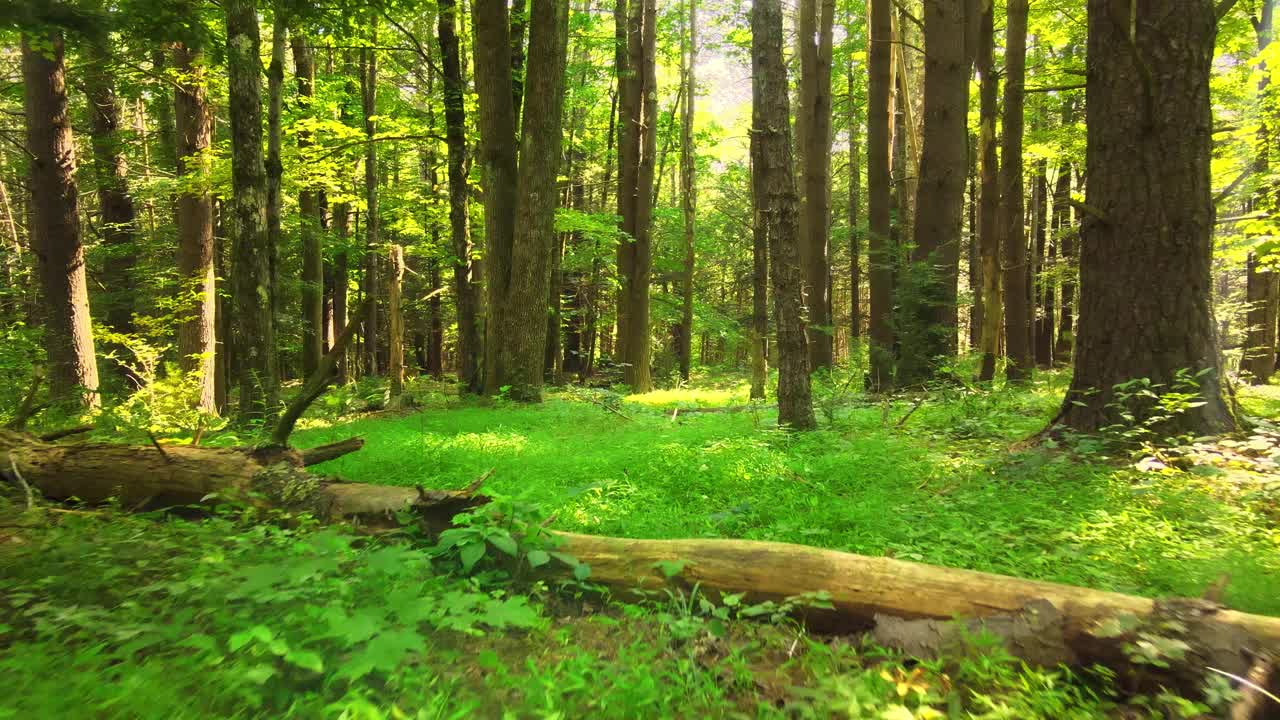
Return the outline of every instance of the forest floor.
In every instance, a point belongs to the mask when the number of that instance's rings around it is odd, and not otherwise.
[[[1100,669],[1075,673],[1030,669],[980,642],[942,661],[918,664],[850,638],[814,637],[787,622],[746,622],[688,596],[667,594],[639,603],[597,602],[586,584],[510,583],[493,567],[468,577],[427,546],[375,543],[304,523],[265,523],[248,511],[230,509],[201,522],[115,513],[23,512],[0,497],[0,717],[792,717],[993,718],[1196,717],[1208,710],[1170,695],[1133,696]],[[1225,605],[1244,611],[1280,616],[1280,479],[1273,428],[1179,452],[1133,454],[1084,438],[1071,447],[1010,451],[1010,445],[1044,427],[1057,409],[1067,378],[1053,371],[1020,390],[947,389],[882,403],[832,387],[817,393],[821,430],[803,435],[777,432],[768,407],[749,407],[745,384],[733,378],[635,397],[578,389],[554,393],[539,407],[462,401],[444,387],[420,382],[413,412],[354,414],[374,388],[331,391],[294,438],[303,447],[361,434],[365,449],[315,469],[353,481],[457,489],[492,469],[486,491],[536,509],[556,529],[641,538],[728,537],[785,541],[1152,596],[1198,596],[1226,573]],[[1246,412],[1258,418],[1280,418],[1280,386],[1241,391]]]

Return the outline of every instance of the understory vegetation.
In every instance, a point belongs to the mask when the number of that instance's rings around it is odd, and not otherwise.
[[[812,434],[781,433],[769,406],[748,404],[746,385],[733,378],[704,378],[690,388],[636,396],[573,388],[533,406],[461,398],[445,386],[421,380],[410,388],[417,410],[367,413],[381,391],[373,383],[339,388],[305,420],[295,442],[303,447],[360,434],[365,449],[313,469],[355,481],[459,489],[492,469],[484,488],[498,500],[438,540],[402,533],[376,540],[295,517],[224,505],[213,517],[40,506],[26,511],[19,493],[0,501],[0,717],[776,717],[999,718],[1206,717],[1234,695],[1224,680],[1196,700],[1131,688],[1104,669],[1029,668],[983,637],[973,637],[938,661],[919,661],[876,647],[860,637],[812,635],[773,606],[706,596],[695,586],[618,599],[593,585],[586,565],[569,580],[550,581],[529,566],[574,561],[514,527],[542,527],[640,538],[721,537],[778,540],[1153,596],[1197,596],[1227,574],[1223,603],[1250,613],[1280,614],[1280,483],[1255,466],[1277,450],[1248,450],[1263,434],[1225,440],[1194,463],[1175,463],[1169,451],[1096,437],[1009,453],[1009,445],[1042,427],[1057,408],[1064,377],[1049,371],[1018,389],[962,387],[880,401],[856,394],[831,401],[831,418]],[[1245,410],[1263,418],[1280,408],[1280,392],[1263,386],[1245,391]],[[247,437],[212,434],[204,443],[244,443]],[[474,552],[463,547],[466,537],[487,537]]]

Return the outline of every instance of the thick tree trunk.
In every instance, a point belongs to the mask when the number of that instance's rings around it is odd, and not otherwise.
[[[280,266],[280,253],[283,242],[282,233],[282,212],[283,200],[282,191],[283,169],[281,157],[285,51],[287,43],[287,26],[285,12],[281,3],[275,3],[273,7],[271,58],[267,69],[268,89],[267,150],[265,161],[267,180],[267,242],[269,250],[271,303],[274,327],[278,335],[283,327],[281,307],[282,300]],[[282,376],[290,374],[290,369],[284,359],[285,355],[278,346],[274,351],[277,356],[277,367]]]
[[[321,191],[318,187],[300,190],[299,196],[302,261],[301,285],[302,325],[302,366],[304,376],[311,376],[324,353],[324,264],[321,241],[322,227]],[[315,64],[308,38],[296,29],[291,36],[299,102],[307,112],[314,94]],[[312,140],[309,133],[301,132],[298,137],[299,148],[310,147]]]
[[[256,0],[227,0],[224,4],[226,19],[232,152],[232,197],[230,201],[229,225],[234,244],[232,266],[235,319],[230,324],[235,330],[240,394],[238,414],[242,423],[275,412],[279,391],[271,279],[271,258],[273,254],[267,228],[267,178],[262,151],[261,62]]]
[[[376,50],[371,47],[361,50],[361,93],[366,141],[364,167],[366,208],[364,214],[365,236],[364,295],[374,301],[366,304],[363,332],[365,359],[365,374],[377,376],[379,369],[379,310],[377,301],[380,291],[380,277],[377,248],[380,241],[380,222],[378,202],[378,162],[377,145],[374,141],[376,133],[376,96],[378,68]],[[376,42],[376,29],[373,36]]]
[[[681,319],[676,328],[676,351],[682,380],[689,381],[691,361],[694,287],[696,200],[696,152],[694,144],[694,121],[695,117],[697,46],[697,0],[688,0],[687,21],[687,35],[682,35],[684,74],[684,101],[681,131],[681,180],[684,251],[681,279]]]
[[[867,385],[873,391],[887,391],[893,388],[893,276],[894,256],[891,246],[891,140],[890,131],[892,123],[892,0],[870,0],[868,116],[867,123],[868,225],[868,239],[870,295],[870,373]]]
[[[831,135],[832,105],[831,88],[834,0],[801,0],[799,4],[798,33],[800,68],[800,90],[796,118],[798,146],[802,147],[800,166],[800,239],[799,252],[807,317],[806,329],[810,371],[831,367],[833,360],[833,336],[831,302],[829,247],[831,191]]]
[[[483,390],[480,369],[481,344],[477,318],[478,291],[474,281],[473,251],[470,234],[468,205],[470,189],[468,185],[469,163],[466,144],[465,87],[457,33],[459,8],[455,0],[440,0],[439,5],[438,34],[443,74],[445,126],[448,151],[449,219],[453,255],[453,286],[457,316],[456,350],[459,380],[467,391],[477,393]]]
[[[753,110],[751,141],[753,184],[757,191],[758,221],[767,228],[779,362],[779,425],[798,430],[813,429],[816,425],[812,407],[798,246],[799,242],[798,203],[792,157],[787,73],[783,58],[782,14],[779,0],[756,0],[751,11],[752,36]]]
[[[755,158],[752,154],[752,243],[753,251],[751,341],[751,375],[750,398],[763,400],[766,396],[766,386],[768,379],[768,357],[767,340],[769,332],[768,310],[769,262],[769,235],[766,217],[763,211],[763,204],[766,192],[764,185],[764,174],[755,171]],[[705,338],[703,356],[705,361]]]
[[[994,2],[987,1],[979,25],[978,50],[975,63],[980,79],[980,112],[979,157],[981,177],[978,240],[981,259],[982,302],[983,314],[980,338],[981,363],[978,379],[982,381],[993,381],[999,352],[999,339],[1004,310],[1001,286],[1000,237],[998,233],[998,223],[1000,203],[999,161],[997,155],[996,124],[998,117],[998,80],[995,74],[993,60],[994,36]]]
[[[629,73],[621,78],[618,205],[623,232],[629,237],[619,245],[620,306],[619,311],[619,360],[625,363],[624,379],[634,392],[647,392],[652,389],[649,320],[649,290],[652,261],[651,254],[652,211],[657,127],[656,48],[656,0],[632,0],[627,17],[627,59],[625,65]]]
[[[511,89],[514,113],[513,120],[513,131],[518,137],[521,127],[521,117],[525,99],[526,73],[526,34],[529,27],[528,0],[513,0],[510,15],[510,41]]]
[[[1030,341],[1030,315],[1028,306],[1026,233],[1024,217],[1023,186],[1023,148],[1025,64],[1028,15],[1028,0],[1009,0],[1007,34],[1005,51],[1004,92],[1002,130],[999,231],[1001,248],[1004,295],[1005,337],[1007,359],[1006,376],[1009,381],[1020,381],[1029,377],[1033,363]]]
[[[214,260],[213,201],[211,194],[204,187],[211,165],[207,153],[213,139],[213,117],[208,104],[203,52],[199,47],[178,44],[173,47],[173,64],[181,79],[174,98],[177,139],[177,168],[179,176],[194,181],[191,187],[177,196],[175,214],[178,236],[177,268],[183,290],[192,300],[178,329],[179,366],[185,371],[199,376],[198,408],[205,413],[217,413],[216,374],[217,333],[215,320],[217,300]]]
[[[1247,296],[1250,306],[1247,314],[1248,332],[1240,369],[1254,384],[1266,384],[1275,370],[1277,347],[1277,305],[1280,301],[1280,277],[1272,267],[1261,267],[1254,254],[1250,253],[1247,263]],[[1273,135],[1271,127],[1274,122],[1272,115],[1273,102],[1269,71],[1266,63],[1262,61],[1260,68],[1262,77],[1258,90],[1260,107],[1265,108],[1258,132],[1253,169],[1254,173],[1263,180],[1253,202],[1253,206],[1265,208],[1274,207],[1275,184],[1270,176],[1270,157]],[[1265,0],[1254,23],[1259,55],[1266,51],[1272,39],[1275,7],[1275,0]]]
[[[969,70],[965,40],[966,0],[934,0],[924,4],[924,34],[927,51],[924,78],[924,125],[914,229],[914,244],[906,291],[900,302],[907,329],[897,370],[899,385],[917,385],[930,379],[939,360],[956,352],[955,283],[958,273],[959,246],[963,235],[964,187],[967,171],[967,133]]]
[[[107,326],[117,333],[130,333],[133,329],[133,298],[135,294],[131,275],[139,249],[134,246],[137,231],[135,210],[128,186],[128,165],[125,153],[124,138],[120,135],[121,106],[110,69],[112,63],[109,51],[92,41],[87,46],[88,65],[85,71],[85,88],[92,128],[91,145],[97,185],[100,228],[103,246],[107,253],[103,269],[102,282],[106,288],[105,318]]]
[[[1086,200],[1081,228],[1080,319],[1074,376],[1059,421],[1071,429],[1088,433],[1115,421],[1116,384],[1144,377],[1163,390],[1180,390],[1182,374],[1195,376],[1203,405],[1189,410],[1169,424],[1201,436],[1229,430],[1237,424],[1224,396],[1210,303],[1213,211],[1210,177],[1212,117],[1209,86],[1216,28],[1215,3],[1210,0],[1149,0],[1130,29],[1114,22],[1111,0],[1090,0],[1087,105],[1088,146]]]
[[[75,149],[66,88],[63,39],[59,32],[53,31],[34,39],[24,34],[22,41],[23,84],[26,127],[26,148],[30,155],[29,175],[31,188],[30,213],[33,246],[37,259],[45,312],[43,343],[49,368],[48,377],[51,395],[56,402],[76,401],[87,407],[98,407],[98,374],[91,323],[79,218]]]

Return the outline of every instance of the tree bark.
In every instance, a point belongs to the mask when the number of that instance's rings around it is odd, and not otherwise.
[[[687,34],[682,36],[682,58],[685,89],[681,133],[681,178],[684,252],[681,276],[681,318],[676,330],[676,349],[681,377],[686,383],[689,379],[691,362],[694,285],[696,203],[697,198],[696,177],[696,150],[694,144],[694,130],[696,85],[697,43],[697,0],[688,0],[687,22]]]
[[[282,327],[282,299],[279,255],[283,243],[282,232],[282,212],[283,200],[282,191],[283,169],[281,157],[284,68],[287,39],[286,14],[280,2],[274,2],[273,7],[271,58],[267,70],[268,92],[267,147],[265,162],[267,182],[267,242],[269,254],[271,298],[270,302],[274,325],[278,334]],[[278,372],[283,375],[289,371],[280,349],[276,348]]]
[[[1088,137],[1086,207],[1081,228],[1080,315],[1074,376],[1058,422],[1076,431],[1093,432],[1115,420],[1116,384],[1143,377],[1162,389],[1178,390],[1183,372],[1196,377],[1203,406],[1191,408],[1168,424],[1200,436],[1234,429],[1236,421],[1224,397],[1210,303],[1213,214],[1210,171],[1212,119],[1209,90],[1217,17],[1212,0],[1150,0],[1129,29],[1114,22],[1112,0],[1090,0],[1087,105]]]
[[[862,307],[861,232],[858,226],[861,200],[861,162],[859,148],[861,129],[853,101],[855,90],[854,60],[851,54],[847,71],[847,90],[850,100],[850,109],[848,135],[848,173],[849,193],[847,213],[847,221],[849,230],[850,286],[850,356],[857,352],[855,340],[862,337]]]
[[[891,139],[890,135],[892,107],[892,0],[870,0],[868,116],[867,122],[868,238],[870,297],[869,333],[870,337],[870,373],[867,384],[869,389],[879,393],[893,388],[893,272],[894,258],[891,246]]]
[[[634,392],[643,393],[652,390],[649,321],[649,291],[652,262],[651,253],[652,211],[657,127],[656,46],[656,0],[632,0],[627,17],[627,75],[621,76],[618,213],[622,221],[622,231],[628,236],[619,246],[620,305],[619,310],[619,359],[625,364],[624,379]]]
[[[178,328],[179,365],[184,371],[196,374],[199,382],[198,409],[214,415],[218,410],[216,387],[216,360],[217,348],[216,313],[217,299],[214,257],[213,199],[206,186],[211,164],[208,153],[213,137],[213,119],[207,97],[204,51],[200,46],[177,44],[172,49],[173,64],[180,78],[174,99],[176,138],[177,172],[184,180],[184,190],[177,195],[175,215],[178,234],[177,270],[184,291],[193,300]]]
[[[1029,339],[1030,335],[1027,282],[1027,246],[1023,196],[1023,147],[1025,66],[1028,6],[1028,0],[1009,0],[1005,54],[1003,118],[1002,130],[999,231],[1002,255],[1002,267],[1005,301],[1006,378],[1013,382],[1025,380],[1030,376],[1033,360]]]
[[[790,116],[787,73],[783,58],[782,14],[779,0],[755,0],[751,13],[752,37],[753,107],[751,142],[753,184],[757,190],[758,220],[767,228],[779,359],[778,420],[780,426],[798,430],[813,429],[816,425],[812,407],[798,246],[799,242],[798,202],[791,149]]]
[[[392,243],[388,248],[388,273],[387,277],[388,307],[388,336],[389,356],[388,373],[390,377],[390,395],[393,405],[398,403],[403,394],[405,377],[404,344],[405,326],[402,305],[402,286],[404,274],[404,251],[401,245]]]
[[[956,352],[955,284],[958,273],[959,247],[963,235],[964,189],[968,163],[966,148],[970,64],[965,50],[966,0],[931,0],[924,3],[924,36],[927,53],[925,60],[923,146],[921,156],[914,228],[914,245],[907,281],[910,289],[901,295],[907,335],[903,340],[896,378],[900,385],[916,385],[931,379],[939,360]]]
[[[103,268],[102,283],[107,287],[105,317],[107,326],[117,333],[130,333],[133,329],[133,298],[135,294],[131,275],[139,249],[134,246],[137,231],[135,207],[128,188],[128,164],[125,153],[124,140],[120,133],[121,109],[111,71],[112,61],[110,51],[96,42],[89,42],[86,48],[85,91],[87,96],[92,129],[91,144],[97,187],[100,228],[103,246],[107,253]]]
[[[1248,333],[1240,368],[1253,384],[1266,384],[1275,370],[1277,347],[1277,305],[1280,301],[1280,277],[1271,266],[1262,266],[1253,252],[1249,254],[1247,265],[1247,298],[1250,304],[1247,315]],[[1273,133],[1271,128],[1273,104],[1269,69],[1264,60],[1260,64],[1261,78],[1258,89],[1259,104],[1264,110],[1258,131],[1253,169],[1255,175],[1264,179],[1253,199],[1253,206],[1263,208],[1274,207],[1275,184],[1270,177],[1270,156]],[[1257,18],[1252,18],[1260,57],[1266,51],[1272,39],[1275,7],[1275,0],[1264,0]]]
[[[378,159],[376,137],[376,100],[378,67],[376,49],[366,48],[361,50],[361,92],[366,140],[364,166],[365,170],[365,201],[364,223],[365,227],[364,296],[374,300],[365,305],[366,315],[363,328],[366,375],[377,375],[379,370],[379,310],[377,300],[380,290],[380,277],[377,248],[381,240],[378,200]],[[373,37],[376,46],[376,28]]]
[[[55,402],[77,402],[90,409],[99,405],[98,374],[92,331],[80,226],[75,151],[66,87],[63,38],[59,31],[50,31],[35,40],[38,48],[32,48],[33,39],[24,33],[22,40],[23,85],[26,126],[26,147],[30,155],[29,177],[31,190],[30,211],[32,246],[37,258],[45,311],[44,342],[51,396]]]
[[[474,281],[473,251],[470,234],[468,205],[470,189],[468,185],[469,165],[466,140],[465,87],[457,34],[459,8],[455,0],[439,0],[438,32],[443,76],[445,126],[448,152],[449,218],[453,259],[453,285],[457,318],[457,334],[456,347],[459,381],[468,392],[479,393],[483,390],[480,369],[481,346],[477,318],[478,291]]]
[[[833,335],[831,301],[829,248],[831,192],[831,133],[832,111],[831,85],[834,0],[801,0],[799,4],[798,33],[800,68],[800,92],[796,118],[798,138],[802,147],[800,205],[800,240],[799,251],[807,316],[806,328],[810,370],[830,368],[833,362]]]
[[[986,0],[980,21],[978,51],[975,63],[980,79],[980,114],[979,157],[981,178],[978,239],[981,261],[983,323],[981,328],[980,349],[982,356],[978,379],[985,382],[993,380],[999,351],[1000,330],[1004,311],[1001,285],[1000,238],[998,229],[1000,198],[999,161],[997,155],[996,124],[998,117],[998,99],[999,83],[994,70],[994,0]]]
[[[1059,165],[1054,194],[1054,214],[1053,233],[1057,240],[1060,262],[1069,267],[1062,277],[1057,338],[1054,353],[1055,363],[1065,365],[1071,363],[1074,346],[1074,334],[1073,330],[1076,286],[1075,282],[1077,258],[1076,228],[1072,226],[1071,195],[1071,184],[1072,166],[1065,161]]]
[[[321,240],[322,223],[321,192],[320,188],[308,187],[299,192],[301,246],[302,252],[301,295],[302,315],[302,366],[304,376],[311,376],[324,353],[324,264]],[[299,103],[307,112],[314,95],[315,75],[314,57],[307,36],[295,29],[291,36]],[[308,147],[313,143],[309,133],[300,132],[298,136],[299,149]]]

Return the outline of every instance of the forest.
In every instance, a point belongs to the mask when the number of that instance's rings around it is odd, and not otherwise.
[[[455,718],[1280,719],[1280,160],[1280,49],[1270,0],[0,0],[0,366],[0,718]]]

